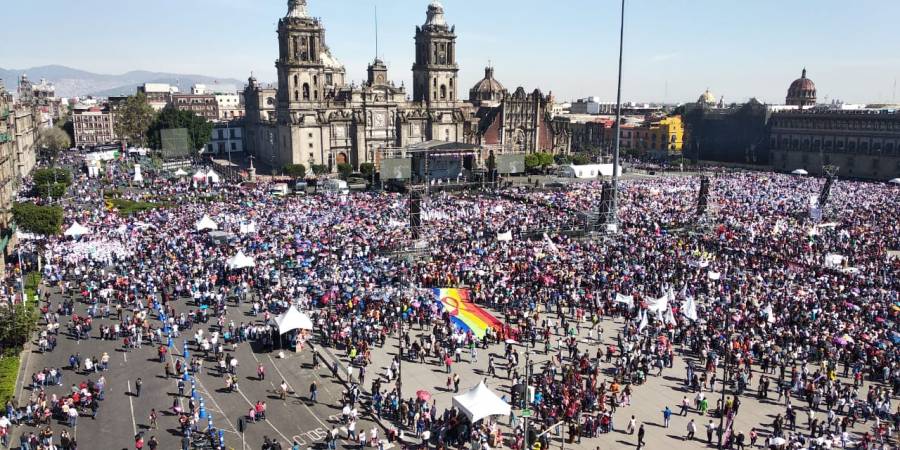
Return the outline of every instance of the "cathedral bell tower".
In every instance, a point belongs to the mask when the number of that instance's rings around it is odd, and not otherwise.
[[[330,54],[324,39],[324,28],[319,20],[310,16],[306,0],[288,0],[288,13],[278,22],[279,58],[276,62],[278,77],[278,108],[283,111],[303,109],[323,100],[332,87],[343,83],[344,69]],[[279,114],[281,118],[288,114]]]
[[[424,25],[416,27],[415,41],[416,47],[416,59],[413,69],[413,101],[429,103],[456,102],[458,89],[457,76],[459,69],[456,60],[455,46],[456,42],[455,27],[449,27],[445,20],[443,6],[435,0],[427,8],[427,19]]]

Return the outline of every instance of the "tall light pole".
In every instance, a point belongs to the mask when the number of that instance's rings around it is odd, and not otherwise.
[[[613,159],[612,190],[613,189],[609,211],[609,216],[606,222],[608,224],[618,224],[618,184],[620,165],[619,159],[621,132],[621,102],[622,80],[622,69],[623,53],[624,31],[625,0],[622,0],[620,20],[620,39],[618,69],[617,100],[615,130],[615,143]]]

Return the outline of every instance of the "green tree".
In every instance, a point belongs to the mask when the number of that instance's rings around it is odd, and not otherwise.
[[[38,133],[35,145],[39,150],[42,156],[52,161],[56,158],[59,152],[71,148],[72,141],[67,133],[63,129],[54,127],[41,128]]]
[[[2,346],[2,350],[9,348],[18,348],[22,346],[36,329],[37,319],[37,310],[30,307],[34,304],[25,305],[24,303],[18,303],[9,307],[0,308],[0,342]]]
[[[314,174],[316,175],[320,175],[328,173],[328,167],[325,165],[312,165],[311,168]]]
[[[304,178],[306,173],[306,167],[302,164],[290,164],[284,166],[283,171],[285,175],[295,178]]]
[[[540,157],[535,153],[530,153],[525,155],[525,166],[528,171],[533,171],[540,167]]]
[[[65,117],[58,120],[54,123],[54,126],[64,131],[68,135],[70,142],[74,142],[74,126],[72,121],[71,114],[70,114]]]
[[[580,165],[584,165],[591,164],[591,158],[587,155],[579,153],[575,153],[577,154],[573,154],[571,160],[573,164]]]
[[[352,165],[346,163],[342,163],[337,165],[337,169],[341,178],[346,179],[352,174],[353,170]]]
[[[162,149],[161,134],[161,130],[168,129],[186,128],[188,132],[192,154],[196,156],[202,148],[206,146],[210,140],[214,125],[191,111],[182,111],[170,106],[163,109],[157,116],[150,128],[148,136],[148,141],[151,148],[158,149]]]
[[[34,171],[32,177],[34,184],[38,185],[45,184],[54,184],[59,183],[68,186],[72,185],[72,174],[68,169],[60,168],[42,168]]]
[[[13,218],[16,224],[23,229],[28,232],[44,235],[55,235],[61,232],[63,221],[63,211],[61,207],[57,206],[41,206],[30,203],[15,203],[12,208]]]
[[[544,152],[540,152],[536,154],[539,160],[539,164],[541,168],[546,168],[553,165],[555,163],[553,155],[549,153]]]
[[[134,145],[145,146],[147,143],[148,132],[155,119],[156,113],[149,104],[145,93],[140,93],[130,96],[116,109],[115,116],[115,132],[118,137]]]
[[[359,167],[360,172],[367,180],[371,180],[372,177],[375,172],[375,165],[372,163],[361,163]]]

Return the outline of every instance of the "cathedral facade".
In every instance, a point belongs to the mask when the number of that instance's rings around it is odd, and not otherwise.
[[[306,0],[288,0],[288,14],[278,22],[279,57],[277,61],[278,87],[263,87],[252,75],[244,92],[246,108],[245,129],[245,147],[261,162],[275,170],[289,164],[324,165],[333,171],[340,164],[349,164],[356,168],[362,163],[376,163],[379,150],[433,140],[481,143],[484,128],[481,109],[499,109],[503,103],[495,104],[458,100],[459,90],[455,27],[447,24],[442,5],[435,0],[428,6],[425,24],[416,27],[412,94],[391,82],[386,65],[377,58],[369,65],[366,83],[361,86],[347,85],[345,67],[333,56],[325,41],[324,28],[319,19],[310,16]],[[535,101],[539,91],[517,99],[530,104],[517,107],[516,111],[546,112],[548,96]],[[526,143],[529,135],[532,143],[540,143],[531,126],[528,134],[516,135],[524,150],[539,151],[538,147]]]

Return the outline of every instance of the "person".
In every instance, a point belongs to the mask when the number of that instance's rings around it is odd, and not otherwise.
[[[287,381],[283,380],[279,387],[279,396],[281,400],[286,400],[287,395],[288,391],[288,387],[286,382]]]
[[[142,378],[138,377],[135,383],[135,389],[134,393],[136,397],[140,397],[142,388]]]
[[[670,420],[672,413],[672,412],[668,406],[666,406],[663,411],[664,427],[667,428],[669,427]]]
[[[716,428],[716,426],[714,425],[712,420],[710,419],[708,424],[706,425],[707,443],[709,445],[711,445],[712,441],[713,434]]]
[[[643,422],[639,427],[637,439],[637,444],[636,448],[639,450],[645,445],[644,439],[645,435],[645,430]]]
[[[159,443],[156,437],[152,435],[149,441],[147,441],[147,447],[151,450],[156,450],[159,445]]]
[[[684,395],[682,400],[680,413],[681,416],[686,416],[689,408],[690,402],[690,401],[686,395]]]
[[[149,418],[149,428],[152,429],[158,429],[157,421],[158,419],[158,415],[155,409],[156,408],[152,408],[149,415],[148,420]]]
[[[626,432],[630,435],[634,434],[635,429],[636,425],[636,419],[634,415],[632,415],[626,428]]]
[[[690,441],[694,439],[696,430],[696,425],[694,419],[692,418],[687,425],[687,434],[685,440],[686,440]]]
[[[257,370],[257,378],[260,382],[261,381],[265,380],[265,369],[262,363],[258,363]]]
[[[314,379],[310,385],[309,392],[310,401],[315,402],[313,403],[317,402],[317,393],[318,389],[317,384],[315,380]]]

